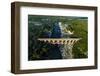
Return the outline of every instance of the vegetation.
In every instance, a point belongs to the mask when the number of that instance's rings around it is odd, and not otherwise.
[[[49,35],[53,29],[52,27],[53,27],[55,22],[62,22],[64,28],[68,29],[69,30],[74,31],[74,34],[70,37],[77,38],[82,38],[81,40],[74,45],[73,50],[73,55],[74,57],[72,58],[87,58],[88,56],[88,38],[87,40],[88,36],[88,22],[87,24],[88,20],[87,17],[73,17],[65,16],[67,17],[59,16],[49,16],[29,15],[28,18],[28,60],[38,60],[53,59],[49,54],[50,54],[50,47],[52,47],[54,46],[48,43],[41,42],[36,39],[40,38],[44,38],[48,37],[46,38],[50,37]],[[65,24],[69,25],[69,27],[66,27]],[[67,37],[65,36],[64,36],[65,38]]]

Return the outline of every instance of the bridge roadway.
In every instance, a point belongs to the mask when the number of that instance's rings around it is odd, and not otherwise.
[[[62,44],[73,45],[74,44],[82,38],[40,38],[37,40],[41,41],[46,42],[53,44]]]

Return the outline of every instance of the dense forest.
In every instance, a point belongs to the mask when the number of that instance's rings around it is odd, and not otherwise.
[[[88,18],[86,17],[80,17],[64,16],[50,16],[34,15],[28,15],[28,60],[43,60],[52,59],[56,59],[58,58],[53,58],[48,55],[51,54],[50,51],[50,47],[54,47],[55,46],[51,45],[48,43],[41,42],[36,39],[41,38],[50,38],[50,34],[53,32],[53,28],[55,23],[60,22],[62,23],[62,26],[65,30],[62,32],[66,32],[66,30],[74,31],[74,34],[69,37],[72,38],[81,38],[81,40],[76,43],[73,47],[73,59],[78,58],[87,58],[88,56]],[[54,55],[51,56],[54,56],[58,53],[54,52]],[[63,38],[68,38],[65,36],[63,36]],[[60,56],[58,59],[62,59]]]

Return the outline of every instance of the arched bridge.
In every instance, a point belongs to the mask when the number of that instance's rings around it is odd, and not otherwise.
[[[82,38],[41,38],[37,39],[40,41],[47,42],[53,44],[63,44],[72,45],[76,43],[77,41],[81,39]]]

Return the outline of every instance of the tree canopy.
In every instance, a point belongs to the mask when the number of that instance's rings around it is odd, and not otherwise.
[[[48,55],[49,47],[50,45],[48,43],[44,43],[37,40],[39,38],[45,38],[43,37],[47,38],[45,37],[49,38],[50,36],[51,31],[52,33],[53,27],[55,22],[62,22],[62,26],[66,29],[73,31],[74,31],[74,34],[70,36],[72,37],[70,38],[81,38],[81,40],[76,43],[73,47],[73,55],[74,57],[72,58],[87,58],[88,56],[88,18],[86,17],[80,17],[64,16],[50,16],[34,15],[28,15],[28,59],[31,60],[37,60],[46,59],[50,59]],[[70,27],[66,27],[67,24]],[[67,37],[65,36],[64,36],[65,38]]]

